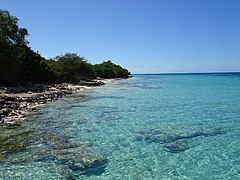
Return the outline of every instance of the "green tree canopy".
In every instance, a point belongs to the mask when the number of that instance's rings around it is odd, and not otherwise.
[[[83,57],[78,56],[76,53],[66,53],[65,55],[61,56],[57,56],[48,62],[47,61],[48,64],[57,75],[59,77],[60,81],[77,81],[83,79],[92,79],[96,77],[94,66],[87,62],[87,60]]]
[[[23,45],[27,45],[27,41],[25,40],[25,36],[28,34],[26,29],[18,27],[18,19],[15,17],[10,15],[8,11],[0,9],[0,81],[6,83],[11,82],[18,81],[19,77],[19,69],[21,58],[22,58],[24,54],[24,50]]]
[[[128,70],[123,68],[119,65],[117,65],[113,63],[109,60],[104,62],[103,63],[94,65],[95,71],[96,69],[97,77],[106,78],[127,78],[130,73],[129,74]]]
[[[27,45],[28,43],[25,38],[28,34],[28,33],[27,29],[23,28],[20,28],[18,25],[18,18],[15,17],[10,15],[8,11],[0,9],[0,41],[5,45],[11,46],[16,45]]]
[[[46,66],[44,58],[37,53],[32,50],[28,47],[28,43],[26,39],[25,39],[28,34],[27,29],[18,27],[18,19],[15,17],[10,15],[8,11],[0,9],[0,82],[2,83],[13,84],[25,82],[41,82],[46,81],[46,79],[50,74],[49,68]]]
[[[74,53],[68,53],[62,56],[58,56],[50,60],[45,60],[39,53],[35,52],[30,48],[26,39],[28,33],[27,29],[18,26],[18,19],[10,14],[8,11],[0,9],[0,83],[11,84],[23,83],[28,82],[56,82],[77,81],[85,79],[92,79],[97,76],[103,78],[126,78],[129,74],[128,70],[125,69],[120,66],[115,64],[110,61],[107,61],[100,64],[94,65],[88,62],[85,58],[78,55]]]

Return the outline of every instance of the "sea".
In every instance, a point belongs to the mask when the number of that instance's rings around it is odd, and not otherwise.
[[[127,180],[162,179],[178,180],[187,179],[201,180],[224,179],[240,179],[240,73],[204,73],[202,74],[139,74],[130,79],[118,80],[103,86],[86,89],[47,104],[27,117],[26,121],[12,126],[0,127],[0,179],[21,179],[25,180],[44,179],[50,180],[55,179]]]

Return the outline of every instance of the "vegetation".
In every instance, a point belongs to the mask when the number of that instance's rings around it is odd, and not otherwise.
[[[127,69],[122,68],[120,65],[117,65],[113,63],[109,60],[110,61],[102,62],[104,63],[94,65],[94,67],[96,71],[98,77],[105,78],[127,78],[130,74]]]
[[[22,83],[23,81],[27,81],[42,82],[48,79],[51,73],[45,62],[44,58],[37,53],[32,50],[28,47],[28,43],[25,38],[28,34],[27,29],[18,27],[17,23],[18,19],[15,17],[10,15],[8,11],[0,10],[0,83]]]
[[[77,81],[83,79],[92,79],[96,77],[96,73],[93,65],[87,62],[88,61],[84,59],[86,58],[81,57],[74,53],[68,53],[63,56],[58,56],[51,60],[46,61],[48,65],[54,73],[56,78],[59,80],[57,81]]]
[[[88,62],[85,58],[81,57],[74,53],[68,53],[62,56],[58,56],[52,59],[48,60],[44,58],[38,53],[33,51],[29,46],[29,44],[26,39],[26,36],[28,36],[28,31],[24,28],[20,28],[18,25],[18,19],[15,17],[10,15],[8,11],[0,9],[0,83],[9,84],[16,84],[28,82],[39,82],[44,83],[51,82],[55,82],[78,81],[84,79],[93,79],[97,77],[106,78],[126,78],[130,74],[128,70],[124,69],[120,66],[115,64],[110,61],[104,62],[100,64],[94,65]]]

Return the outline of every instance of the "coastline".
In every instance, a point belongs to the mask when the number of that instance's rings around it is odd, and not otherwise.
[[[110,83],[116,80],[120,80],[120,78],[112,79],[102,79],[97,79],[85,81],[81,81],[78,83],[71,83],[49,84],[29,84],[22,86],[0,86],[0,125],[13,125],[17,123],[20,123],[25,120],[27,115],[34,111],[37,111],[40,107],[48,102],[54,101],[58,99],[67,95],[73,94],[76,92],[93,87],[100,86]]]

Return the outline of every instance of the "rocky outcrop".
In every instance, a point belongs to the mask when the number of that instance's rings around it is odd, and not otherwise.
[[[97,80],[93,80],[89,81],[82,81],[77,84],[70,84],[66,83],[58,84],[45,85],[39,84],[29,84],[25,86],[21,86],[7,87],[0,86],[0,123],[13,124],[20,121],[24,120],[26,113],[36,110],[38,106],[46,103],[52,101],[56,100],[66,95],[72,94],[72,93],[80,90],[88,86],[97,86],[104,85],[104,82]]]

